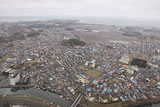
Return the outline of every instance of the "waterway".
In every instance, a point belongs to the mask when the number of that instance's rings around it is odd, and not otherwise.
[[[0,95],[9,94],[28,94],[38,97],[46,99],[49,101],[56,102],[56,104],[61,105],[63,107],[70,107],[72,103],[71,101],[67,100],[64,98],[62,98],[58,95],[54,93],[44,91],[40,89],[28,88],[30,89],[23,90],[19,90],[15,92],[12,92],[10,88],[1,88],[0,91]]]
[[[2,95],[9,94],[28,94],[38,97],[46,99],[49,101],[57,102],[55,103],[58,104],[62,106],[63,107],[71,107],[72,102],[68,100],[64,99],[66,98],[61,98],[60,96],[55,93],[44,91],[40,89],[28,88],[30,89],[23,90],[19,90],[15,92],[11,91],[11,88],[1,88],[0,91],[0,95],[4,94]],[[160,103],[158,104],[154,104],[151,106],[146,106],[148,105],[144,106],[140,106],[143,107],[160,107]]]

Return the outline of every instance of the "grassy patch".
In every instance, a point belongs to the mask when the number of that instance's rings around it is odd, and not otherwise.
[[[154,85],[158,82],[156,80],[152,80],[148,83],[151,85]]]
[[[10,57],[0,57],[0,61],[5,61]]]
[[[121,101],[120,102],[116,102],[107,104],[104,104],[96,102],[91,102],[87,101],[83,98],[81,101],[85,106],[90,107],[122,107],[122,105],[123,105]],[[81,107],[81,106],[80,105],[80,107]]]
[[[121,81],[115,78],[112,79],[107,82],[108,84],[117,83],[121,82]]]
[[[35,60],[32,61],[29,61],[24,63],[24,67],[30,67],[38,62]]]
[[[79,70],[84,71],[85,69],[86,68],[82,65],[81,65],[77,67]]]
[[[1,65],[10,57],[0,57],[0,65]]]

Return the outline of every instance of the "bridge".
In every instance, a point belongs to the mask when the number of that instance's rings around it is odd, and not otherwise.
[[[84,94],[84,93],[91,83],[98,77],[102,76],[102,74],[100,75],[95,77],[91,79],[89,83],[86,85],[84,89],[83,88],[81,92],[76,99],[74,101],[71,106],[72,107],[77,107],[81,100]]]
[[[71,106],[72,107],[77,107],[81,100],[83,96],[82,93],[80,93]]]

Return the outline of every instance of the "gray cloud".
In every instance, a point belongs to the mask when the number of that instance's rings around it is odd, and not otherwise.
[[[160,20],[160,14],[159,16],[160,10],[160,1],[158,0],[0,0],[0,16],[87,16],[112,17],[116,17],[133,19],[137,19],[156,20]]]

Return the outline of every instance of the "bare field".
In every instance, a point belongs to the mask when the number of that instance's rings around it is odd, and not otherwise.
[[[93,70],[89,70],[85,72],[88,76],[95,77],[101,75],[101,72]]]
[[[137,40],[137,37],[129,37],[123,36],[121,32],[116,31],[102,32],[96,32],[98,33],[94,32],[88,32],[78,31],[73,32],[77,34],[78,34],[79,37],[85,41],[90,42],[101,42],[101,43],[111,40],[117,40],[130,41]]]

